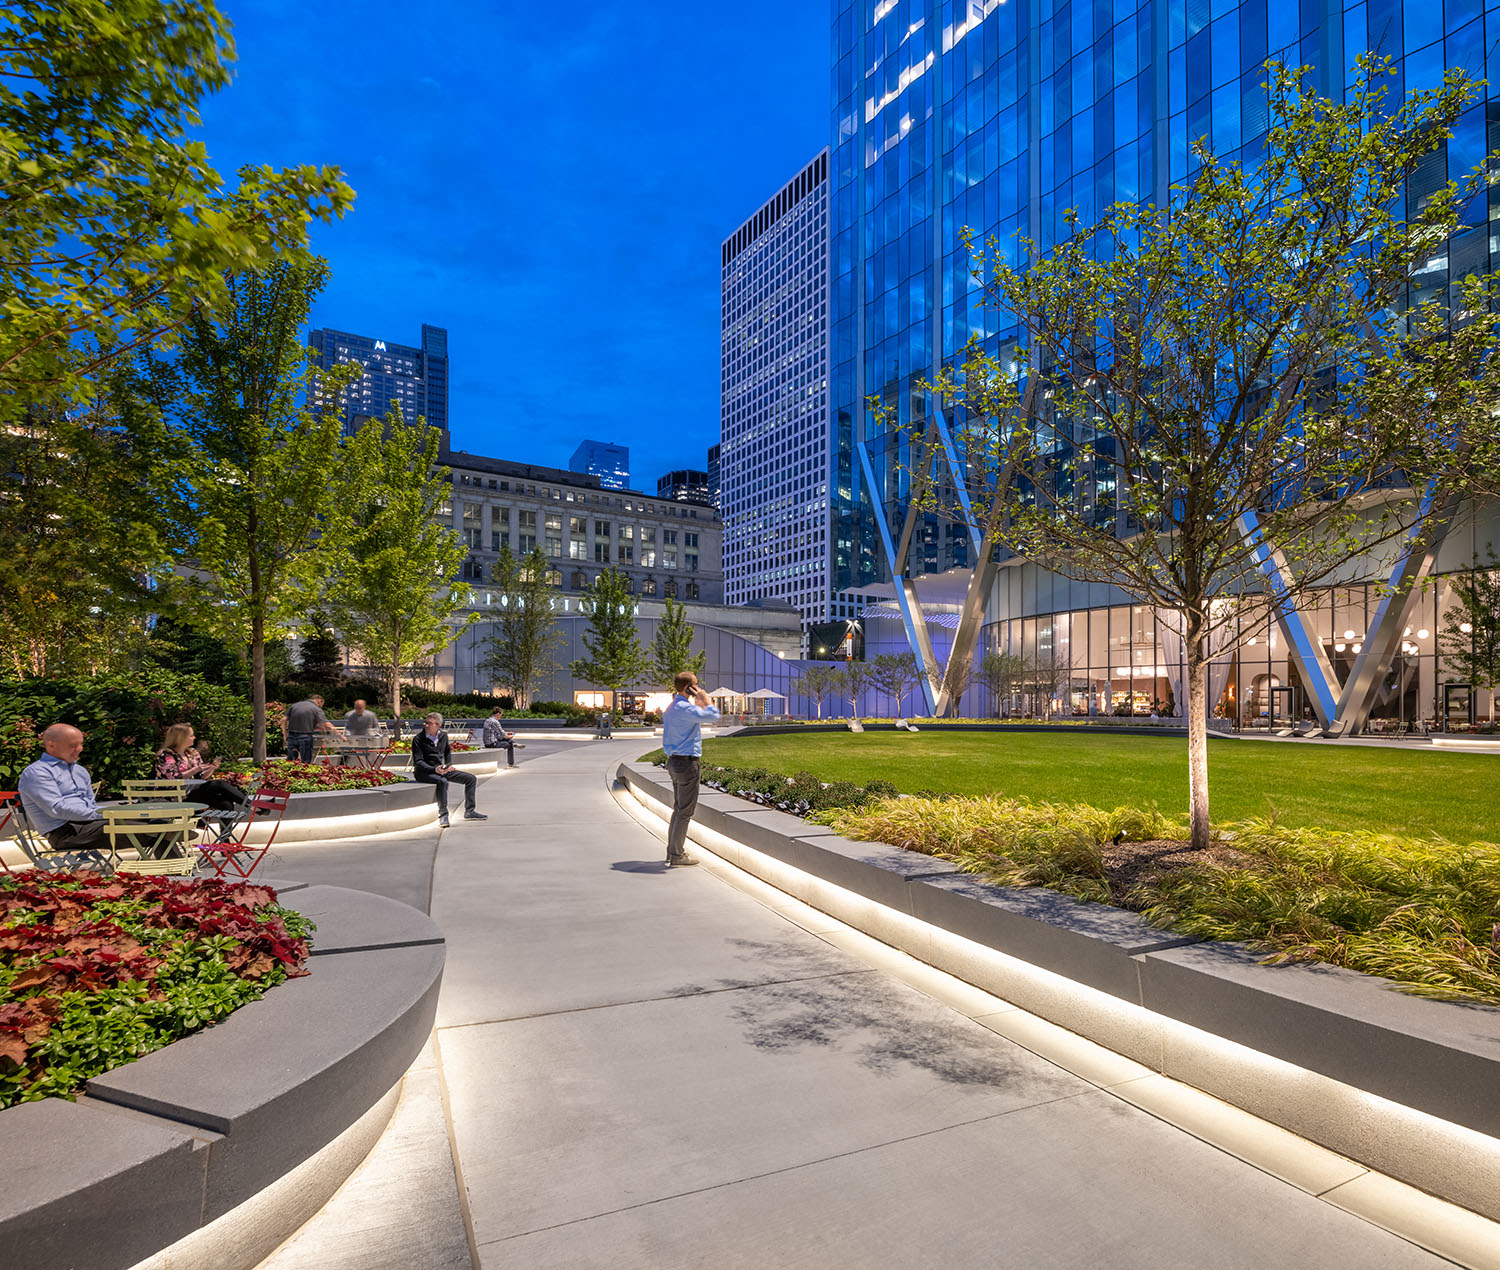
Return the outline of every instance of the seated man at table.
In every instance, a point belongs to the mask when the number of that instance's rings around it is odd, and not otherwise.
[[[44,755],[23,770],[18,781],[18,792],[26,818],[32,829],[45,837],[52,849],[109,851],[104,822],[93,795],[90,773],[79,763],[84,741],[83,733],[74,726],[55,722],[41,733]]]
[[[465,789],[465,819],[488,819],[475,808],[476,780],[474,775],[454,767],[451,763],[451,745],[446,732],[442,730],[442,715],[430,712],[425,718],[423,730],[418,732],[412,741],[412,762],[415,781],[436,784],[441,827],[450,827],[447,798],[449,781],[458,781]]]

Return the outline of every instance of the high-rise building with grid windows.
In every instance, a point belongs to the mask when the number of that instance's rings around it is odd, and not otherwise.
[[[393,401],[399,403],[406,421],[413,422],[420,416],[430,426],[440,429],[445,447],[448,440],[448,399],[449,377],[446,328],[422,324],[420,347],[407,346],[377,338],[329,329],[311,330],[308,337],[318,366],[327,369],[353,361],[363,365],[363,375],[345,390],[338,405],[348,434],[363,418],[385,415]]]
[[[807,623],[854,615],[855,598],[833,595],[833,556],[840,518],[828,421],[828,151],[819,154],[723,242],[721,250],[721,432],[719,452],[719,497],[724,526],[725,599],[733,605],[770,598],[798,607]]]
[[[955,460],[949,421],[921,384],[958,359],[972,337],[997,356],[1018,335],[1007,316],[985,307],[963,236],[994,245],[1017,266],[1026,238],[1044,252],[1071,234],[1066,214],[1089,226],[1118,201],[1168,207],[1172,190],[1190,181],[1197,163],[1190,142],[1202,139],[1219,157],[1254,169],[1269,130],[1265,62],[1311,66],[1310,86],[1324,96],[1343,99],[1357,57],[1368,50],[1391,58],[1390,102],[1437,86],[1456,67],[1491,86],[1457,121],[1452,138],[1407,174],[1404,202],[1414,208],[1500,145],[1500,12],[1479,0],[860,0],[832,0],[833,99],[830,186],[831,449],[850,534],[836,547],[833,587],[870,587],[886,601],[865,612],[866,647],[921,646],[925,628],[941,666],[977,551],[964,527],[919,514],[896,578],[890,577],[910,511],[909,436],[928,424]],[[983,644],[1071,669],[1060,680],[1052,709],[1105,713],[1182,700],[1181,641],[1152,612],[1115,588],[1069,581],[1033,565],[1007,559],[987,596]],[[1291,719],[1300,718],[1307,698],[1274,628],[1244,642],[1210,686],[1215,709],[1263,727],[1292,694]],[[1449,599],[1441,582],[1409,601],[1408,631],[1371,717],[1413,718],[1445,709],[1432,633]],[[1500,269],[1495,233],[1500,207],[1493,194],[1470,204],[1456,233],[1430,259],[1407,297],[1415,304],[1465,276]],[[1329,596],[1316,618],[1329,658],[1358,649],[1378,588],[1363,583]],[[1484,530],[1471,528],[1450,539],[1449,567],[1483,547]],[[866,405],[880,397],[896,420],[878,419]]]

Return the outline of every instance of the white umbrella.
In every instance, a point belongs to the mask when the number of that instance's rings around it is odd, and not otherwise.
[[[747,695],[751,698],[764,699],[786,699],[785,695],[766,688],[762,688],[751,692]]]
[[[732,690],[722,687],[706,694],[711,698],[725,698],[734,697],[740,695]]]

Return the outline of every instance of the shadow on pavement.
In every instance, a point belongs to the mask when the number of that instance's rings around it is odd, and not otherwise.
[[[624,872],[657,874],[668,872],[665,860],[653,860],[651,861],[619,861],[611,864],[611,870]]]

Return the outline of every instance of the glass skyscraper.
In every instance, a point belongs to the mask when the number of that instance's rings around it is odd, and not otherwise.
[[[447,449],[449,420],[448,403],[449,376],[446,328],[422,324],[420,347],[407,346],[377,338],[329,329],[311,330],[308,341],[315,353],[315,364],[326,369],[355,360],[365,368],[362,376],[344,391],[338,407],[343,415],[346,433],[351,432],[361,418],[384,415],[393,401],[399,403],[407,422],[422,417],[429,426],[441,429],[443,449]]]
[[[941,440],[951,440],[946,420],[918,384],[959,358],[972,335],[997,354],[1014,333],[981,300],[961,235],[994,242],[1015,263],[1023,235],[1047,251],[1064,233],[1069,208],[1087,225],[1120,200],[1166,204],[1171,188],[1191,176],[1190,138],[1203,138],[1220,155],[1254,165],[1268,131],[1264,62],[1313,66],[1317,91],[1341,98],[1356,57],[1370,48],[1393,58],[1392,99],[1438,85],[1448,67],[1500,84],[1500,4],[1479,0],[832,0],[831,378],[836,500],[847,508],[837,545],[835,587],[875,586],[901,600],[889,570],[908,510],[906,427],[931,419]],[[1168,675],[1154,675],[1175,657],[1155,636],[1152,616],[1112,589],[1072,584],[1029,566],[1004,568],[989,601],[986,643],[1088,667],[1059,697],[1136,700],[1133,665],[1154,671],[1146,699],[1169,697]],[[973,567],[975,546],[964,528],[929,516],[919,520],[905,567],[918,595],[931,594],[938,628],[962,589],[931,575]],[[1500,145],[1500,86],[1460,119],[1454,140],[1411,172],[1406,194],[1416,204]],[[1423,271],[1414,301],[1490,264],[1490,251],[1500,249],[1500,197],[1471,206],[1467,225]],[[867,638],[901,618],[914,648],[911,614],[899,604],[868,611]],[[1244,678],[1239,699],[1289,676],[1269,662]],[[875,395],[894,411],[903,428],[878,428],[865,403]],[[1238,658],[1275,656],[1270,638],[1250,641]],[[1330,606],[1328,628],[1345,625]]]
[[[570,460],[569,470],[578,473],[598,476],[604,489],[628,489],[630,484],[629,467],[629,450],[627,446],[585,439],[576,449]]]

